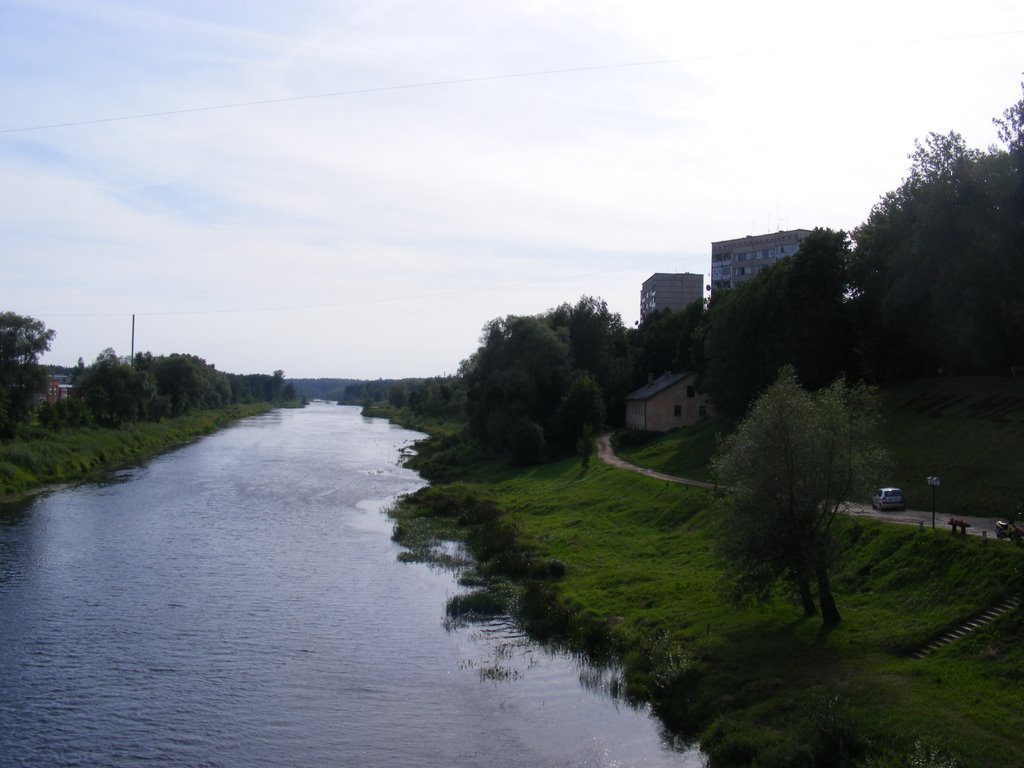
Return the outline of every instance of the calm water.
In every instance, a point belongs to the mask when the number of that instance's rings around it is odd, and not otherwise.
[[[115,477],[110,483],[65,489],[17,506],[0,507],[0,765],[165,766],[698,766],[698,758],[666,748],[654,721],[603,696],[601,675],[527,642],[507,621],[449,632],[443,625],[445,600],[460,590],[449,574],[425,566],[399,563],[383,508],[392,497],[422,485],[416,475],[398,466],[399,451],[417,436],[381,421],[365,419],[354,409],[317,403],[302,411],[283,411],[254,418]]]

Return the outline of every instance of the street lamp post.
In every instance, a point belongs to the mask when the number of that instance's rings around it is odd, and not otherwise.
[[[930,476],[926,479],[928,484],[932,487],[932,528],[935,529],[935,514],[936,516],[935,501],[936,489],[940,484],[940,476]]]

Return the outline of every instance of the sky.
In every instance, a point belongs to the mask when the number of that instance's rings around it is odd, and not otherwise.
[[[537,314],[587,295],[600,298],[631,327],[638,319],[641,283],[656,272],[710,273],[710,242],[794,228],[854,229],[907,174],[915,140],[955,130],[980,150],[998,143],[992,120],[1021,98],[1024,69],[1024,3],[981,0],[690,3],[653,0],[413,0],[261,2],[250,0],[0,0],[0,310],[38,318],[57,334],[42,363],[69,365],[112,347],[120,356],[134,351],[194,354],[232,374],[284,371],[287,377],[398,378],[451,374],[477,349],[483,325],[496,317]]]

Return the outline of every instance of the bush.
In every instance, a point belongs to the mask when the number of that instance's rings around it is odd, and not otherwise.
[[[543,459],[546,448],[544,434],[542,428],[531,420],[522,417],[513,425],[510,436],[511,460],[515,466],[527,466],[539,463]]]
[[[82,399],[73,398],[59,401],[55,403],[46,403],[39,409],[38,416],[40,425],[49,430],[54,431],[61,429],[78,429],[87,427],[92,424],[92,416],[89,409]]]

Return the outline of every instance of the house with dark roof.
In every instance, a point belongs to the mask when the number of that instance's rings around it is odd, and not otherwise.
[[[696,384],[696,374],[691,372],[664,375],[628,395],[626,399],[626,427],[633,430],[648,431],[665,431],[694,424],[714,414],[713,407],[709,397],[698,390]]]

